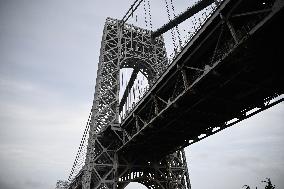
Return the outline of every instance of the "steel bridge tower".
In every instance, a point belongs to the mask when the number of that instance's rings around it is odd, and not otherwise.
[[[135,154],[125,155],[116,151],[129,137],[120,126],[121,119],[119,119],[128,96],[139,71],[148,79],[149,87],[153,86],[158,77],[164,72],[168,65],[164,41],[162,37],[157,37],[154,41],[151,37],[151,31],[127,24],[121,24],[121,21],[107,17],[104,28],[101,46],[97,75],[94,99],[91,114],[91,118],[88,143],[85,165],[82,170],[81,179],[81,184],[78,184],[76,188],[80,185],[84,189],[109,189],[124,188],[131,182],[137,182],[142,184],[149,188],[154,189],[158,188],[165,189],[173,188],[184,189],[191,189],[185,156],[183,150],[167,155],[161,159],[158,154],[152,154],[142,153],[145,155],[139,157]],[[120,68],[132,68],[133,72],[125,91],[121,99],[119,99],[120,83]],[[135,118],[137,122],[144,122],[137,116]]]

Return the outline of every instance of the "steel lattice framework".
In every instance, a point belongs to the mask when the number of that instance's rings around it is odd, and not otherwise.
[[[150,87],[168,66],[168,62],[164,45],[163,38],[159,37],[154,40],[151,37],[151,31],[140,28],[127,24],[121,25],[119,20],[107,18],[104,29],[101,47],[97,76],[96,85],[91,117],[88,144],[85,166],[73,181],[72,187],[82,185],[83,189],[95,188],[106,189],[123,188],[130,182],[134,181],[139,182],[150,188],[182,188],[186,189],[190,188],[189,178],[187,168],[184,151],[182,150],[176,152],[161,159],[149,159],[142,157],[124,156],[116,153],[116,150],[124,143],[126,138],[130,136],[119,126],[119,116],[122,112],[125,105],[127,96],[133,84],[138,72],[140,72],[148,79]],[[120,88],[119,75],[119,71],[123,68],[133,68],[132,75],[124,94],[119,101],[119,92]],[[82,184],[79,180],[83,180]]]
[[[93,106],[87,126],[90,134],[84,133],[86,139],[88,135],[88,145],[85,165],[72,181],[68,188],[101,189],[123,188],[130,182],[139,182],[150,188],[160,188],[164,189],[177,188],[191,189],[186,161],[183,148],[203,139],[274,105],[284,100],[274,100],[284,93],[283,83],[284,79],[279,60],[282,52],[279,46],[283,40],[283,28],[279,27],[279,23],[283,20],[283,10],[284,4],[282,0],[266,0],[262,2],[255,0],[248,1],[240,0],[223,0],[200,27],[179,54],[175,56],[170,66],[168,63],[163,38],[157,34],[176,26],[179,22],[192,14],[190,10],[155,32],[133,26],[118,20],[108,18],[105,24],[101,48]],[[139,71],[149,80],[150,89],[143,97],[136,107],[129,112],[125,112],[128,94]],[[133,71],[122,98],[119,98],[120,84],[120,72],[121,68],[132,68]],[[199,10],[198,6],[194,8]]]

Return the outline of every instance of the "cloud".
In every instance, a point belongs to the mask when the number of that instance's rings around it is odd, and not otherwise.
[[[14,184],[8,184],[3,181],[0,180],[0,188],[3,189],[16,189],[19,187],[12,185]]]
[[[205,139],[186,148],[186,152],[190,176],[193,186],[197,188],[208,188],[208,182],[212,188],[240,188],[245,184],[253,186],[261,186],[260,181],[268,177],[270,177],[275,185],[280,188],[283,187],[284,163],[283,164],[284,152],[282,147],[284,143],[283,134],[283,116],[284,114],[283,103],[256,115],[253,117]]]
[[[87,0],[83,1],[69,0],[53,0],[45,1],[29,0],[25,1],[17,0],[12,1],[0,0],[0,101],[0,189],[13,189],[18,188],[27,189],[36,188],[47,189],[54,188],[56,180],[67,178],[76,154],[88,116],[93,98],[97,65],[99,59],[100,45],[105,19],[108,16],[115,18],[121,18],[132,2],[108,0],[102,1]],[[190,174],[194,188],[229,188],[234,182],[237,189],[251,179],[253,184],[270,175],[273,181],[279,188],[284,187],[283,178],[283,134],[284,111],[283,104],[275,107],[260,116],[251,119],[217,134],[187,148],[186,151]],[[153,17],[161,12],[161,6],[152,6]],[[167,17],[157,18],[157,28],[167,21]],[[178,1],[177,11],[185,9],[184,3]],[[267,153],[267,148],[270,155],[265,158],[262,154]],[[135,184],[131,188],[139,188]]]
[[[27,180],[25,183],[26,186],[30,188],[38,188],[36,189],[44,187],[44,183],[37,181],[31,180]]]

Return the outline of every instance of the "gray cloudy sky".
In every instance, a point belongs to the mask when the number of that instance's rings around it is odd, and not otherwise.
[[[105,17],[121,18],[133,1],[129,0],[105,0],[101,1],[89,0],[0,0],[0,189],[53,189],[57,179],[67,179],[71,168],[90,109],[93,97],[100,44]],[[245,184],[261,186],[260,181],[266,177],[270,177],[277,188],[284,188],[284,153],[283,144],[284,105],[283,103],[254,117],[189,147],[186,151],[192,186],[196,189],[216,188],[221,189],[239,189]],[[143,187],[136,184],[131,184],[127,189]],[[184,7],[185,0],[179,0],[180,7]],[[157,23],[164,23],[163,18],[158,18]],[[155,13],[159,13],[154,7]]]

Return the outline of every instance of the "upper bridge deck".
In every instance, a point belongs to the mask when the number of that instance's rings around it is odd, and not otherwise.
[[[271,100],[284,93],[284,76],[282,67],[283,59],[282,55],[283,35],[284,31],[281,25],[283,21],[283,1],[259,1],[225,0],[174,60],[170,66],[133,110],[131,114],[121,123],[121,127],[126,131],[123,138],[123,145],[118,149],[119,153],[141,157],[158,158],[189,145],[234,124],[231,120],[238,122],[254,114],[249,114],[253,109],[256,113],[273,105]]]

